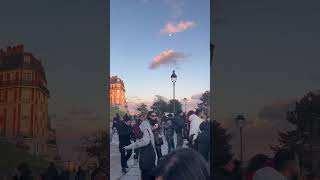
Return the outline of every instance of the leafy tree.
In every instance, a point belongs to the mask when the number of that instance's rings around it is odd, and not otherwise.
[[[137,107],[137,111],[141,112],[139,113],[145,115],[148,113],[148,109],[146,104],[143,103],[141,104]]]
[[[311,152],[312,128],[313,124],[312,120],[319,119],[320,115],[320,95],[309,92],[303,97],[295,103],[295,109],[287,111],[287,116],[286,118],[289,123],[294,126],[293,130],[284,131],[278,133],[279,139],[279,145],[275,146],[271,146],[271,150],[277,151],[281,149],[287,149],[294,150],[299,156],[301,164],[307,171],[311,171],[311,161],[310,156]]]
[[[168,105],[164,97],[160,96],[161,95],[156,95],[156,98],[155,98],[153,103],[151,107],[151,109],[155,112],[160,116],[161,116],[165,113],[163,112],[167,112],[167,109]]]
[[[200,98],[201,103],[200,103],[196,106],[198,106],[198,109],[202,110],[202,111],[207,113],[210,114],[210,91],[205,91],[207,92],[204,92]]]
[[[88,156],[91,157],[97,158],[99,162],[100,166],[106,172],[104,173],[109,174],[109,164],[104,162],[109,162],[109,151],[110,145],[109,140],[109,134],[105,131],[99,131],[89,136],[84,137],[83,146],[82,146],[87,153]]]
[[[231,153],[232,147],[230,144],[232,137],[227,131],[227,130],[222,127],[219,122],[215,121],[212,121],[211,124],[211,146],[213,158],[213,164],[212,168],[215,169],[221,165],[221,162],[223,162],[225,157],[232,156],[233,154]]]
[[[175,99],[176,100],[171,99],[168,103],[167,110],[168,112],[173,113],[174,111],[174,101],[175,103],[175,112],[181,111],[182,109],[182,105],[179,101]]]

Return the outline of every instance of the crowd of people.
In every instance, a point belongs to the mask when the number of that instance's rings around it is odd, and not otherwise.
[[[142,180],[154,179],[160,173],[171,173],[171,171],[165,172],[162,171],[164,164],[172,164],[173,159],[187,155],[189,152],[190,156],[179,163],[184,163],[195,154],[200,157],[199,163],[203,163],[206,168],[198,171],[204,171],[209,173],[207,167],[209,163],[210,149],[210,122],[208,114],[205,113],[200,110],[192,111],[191,109],[186,116],[185,112],[179,111],[175,114],[170,113],[161,117],[153,111],[149,111],[146,115],[142,114],[135,116],[130,116],[126,114],[121,118],[119,114],[114,117],[113,122],[111,140],[113,134],[117,131],[119,138],[119,149],[121,156],[121,163],[122,171],[126,174],[128,167],[127,162],[132,155],[132,149],[134,152],[134,159],[138,160],[141,173]],[[167,144],[168,150],[166,155],[163,155],[162,148],[165,142]],[[187,139],[187,148],[184,147],[184,139]],[[186,165],[192,168],[195,164]],[[203,177],[207,177],[206,172]],[[174,137],[174,136],[176,136],[176,142]],[[163,178],[169,180],[170,178]],[[152,173],[154,170],[155,174]]]
[[[301,165],[299,162],[297,154],[293,151],[289,150],[279,150],[274,156],[273,158],[270,158],[266,155],[262,154],[258,154],[251,158],[245,168],[241,162],[233,158],[232,155],[226,155],[226,157],[219,157],[218,168],[214,169],[213,179],[222,180],[319,180],[319,177],[313,174],[307,175],[301,169]]]
[[[105,180],[107,177],[105,172],[100,168],[96,165],[94,167],[85,170],[84,168],[80,166],[77,170],[72,171],[65,169],[61,171],[54,163],[50,163],[49,167],[44,172],[39,175],[38,176],[34,174],[28,164],[24,162],[23,162],[18,165],[12,178],[14,180]]]

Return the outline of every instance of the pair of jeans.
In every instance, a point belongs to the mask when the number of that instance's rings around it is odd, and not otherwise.
[[[167,137],[166,140],[167,140],[168,148],[168,153],[175,149],[174,141],[173,137]]]
[[[127,162],[130,158],[132,154],[132,150],[126,150],[122,148],[125,146],[119,146],[119,150],[121,154],[121,167],[124,168],[127,166]]]
[[[176,133],[177,135],[177,148],[181,148],[183,145],[183,141],[182,132],[180,133]]]

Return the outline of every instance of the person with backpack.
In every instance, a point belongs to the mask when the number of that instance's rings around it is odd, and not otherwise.
[[[144,180],[152,180],[153,178],[151,173],[153,168],[155,167],[156,158],[155,145],[155,141],[154,136],[150,122],[145,118],[141,123],[139,127],[143,134],[143,137],[135,142],[129,145],[124,147],[125,150],[140,148],[139,163],[139,167],[141,171],[141,179]],[[152,112],[147,113],[151,115]]]
[[[135,121],[135,123],[133,125],[133,136],[134,142],[135,142],[142,138],[143,136],[143,134],[139,127],[141,123],[145,118],[145,116],[141,114]],[[137,148],[135,149],[134,150],[134,154],[135,152],[134,159],[138,160],[139,156],[139,150],[141,149]]]

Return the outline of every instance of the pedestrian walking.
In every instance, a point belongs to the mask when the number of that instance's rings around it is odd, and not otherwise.
[[[168,153],[169,153],[173,150],[175,149],[174,142],[174,129],[172,123],[172,118],[170,118],[170,116],[172,117],[171,113],[170,115],[167,119],[165,116],[162,122],[162,126],[164,130],[165,137],[168,145]]]
[[[155,112],[149,112],[147,116],[148,119],[152,127],[152,130],[154,135],[155,143],[155,147],[158,159],[161,159],[162,157],[162,152],[161,147],[163,144],[163,136],[161,130],[161,126],[159,124],[159,119],[156,114]]]
[[[113,137],[117,130],[117,127],[121,120],[120,116],[117,112],[116,115],[113,119],[112,128],[112,132],[110,137],[110,139],[111,137],[110,142],[112,142]]]
[[[126,168],[128,168],[127,162],[131,156],[132,154],[132,150],[126,150],[122,148],[130,144],[131,144],[132,134],[133,132],[131,124],[131,120],[129,116],[124,116],[123,118],[123,122],[120,122],[118,125],[119,144],[119,150],[121,154],[121,162],[122,172],[125,173],[127,172]]]
[[[190,122],[189,140],[191,148],[198,150],[196,149],[198,149],[197,140],[196,142],[197,137],[200,132],[200,125],[203,121],[204,120],[200,118],[202,115],[202,111],[199,109],[197,109],[194,115],[193,113],[189,118]]]
[[[143,134],[139,127],[141,123],[145,118],[145,115],[141,115],[143,114],[139,115],[138,119],[136,119],[135,123],[133,125],[133,136],[134,142],[135,142],[142,138],[143,136]],[[139,148],[135,148],[134,151],[134,159],[137,160],[138,160],[139,156],[140,149]]]
[[[177,143],[176,147],[179,148],[183,146],[183,136],[182,138],[183,129],[185,122],[185,116],[183,112],[184,111],[179,110],[175,116],[176,117],[172,117],[172,121],[175,132],[177,136]]]
[[[152,127],[149,121],[145,118],[141,123],[139,127],[143,134],[143,137],[135,142],[129,145],[124,147],[125,150],[136,148],[140,148],[139,165],[141,172],[141,179],[144,180],[152,180],[151,172],[152,170],[155,166],[156,159],[155,144],[154,136],[151,127]]]
[[[200,131],[200,132],[197,138],[198,150],[198,151],[204,158],[208,163],[209,161],[210,143],[210,123],[207,119],[207,115],[205,114],[204,113],[204,117],[206,120],[201,123],[199,127]]]

